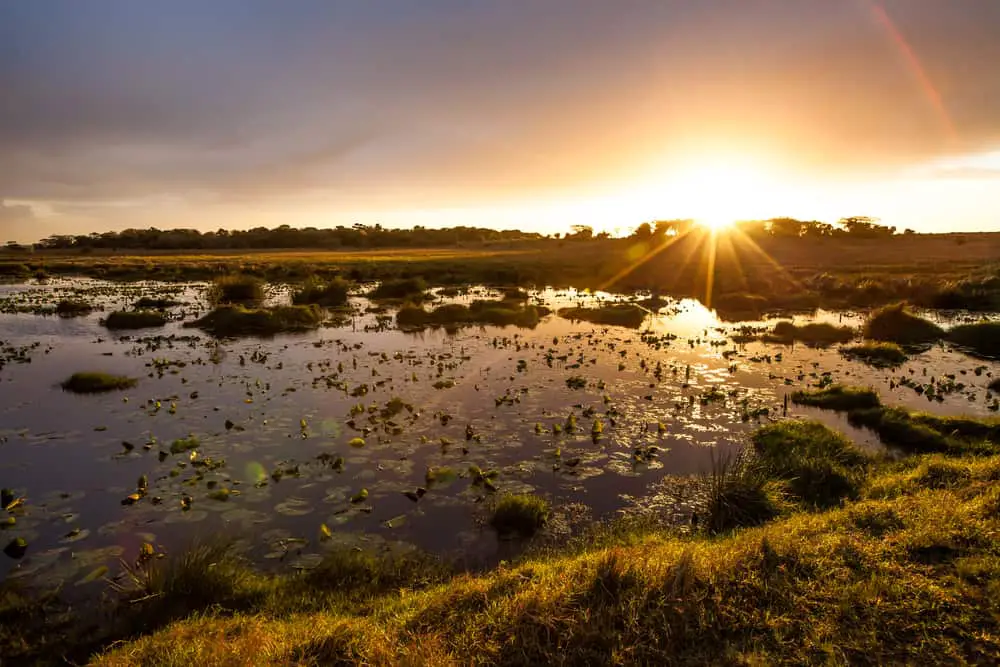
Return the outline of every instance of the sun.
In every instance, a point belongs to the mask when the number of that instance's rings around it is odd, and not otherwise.
[[[704,217],[696,219],[696,223],[700,226],[714,233],[721,233],[727,231],[733,227],[735,223],[734,219],[726,217]]]

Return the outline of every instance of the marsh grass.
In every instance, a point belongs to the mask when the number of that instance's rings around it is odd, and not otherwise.
[[[79,372],[74,374],[60,384],[64,390],[74,393],[89,394],[123,390],[135,387],[138,383],[138,379],[97,372]]]
[[[532,536],[544,527],[550,515],[550,508],[548,502],[538,496],[531,494],[508,494],[498,499],[492,509],[490,524],[497,532],[501,538],[507,538],[516,537],[527,538]]]
[[[315,305],[305,306],[277,306],[269,308],[249,309],[239,306],[220,306],[196,321],[183,323],[185,327],[197,328],[218,337],[265,336],[306,331],[318,328],[324,320],[323,312]]]
[[[896,343],[902,345],[925,345],[933,343],[941,339],[944,335],[944,330],[933,322],[915,315],[908,309],[904,303],[898,303],[880,309],[874,312],[867,321],[863,330],[865,338],[879,341]]]
[[[429,327],[453,327],[477,325],[514,326],[525,328],[534,328],[550,311],[545,307],[528,305],[520,301],[506,299],[501,301],[475,300],[468,306],[460,304],[445,304],[429,311],[417,305],[405,305],[396,313],[397,326],[408,329],[419,329]]]
[[[704,507],[704,522],[702,527],[711,534],[717,534],[744,527],[758,526],[777,517],[782,504],[772,479],[767,473],[756,456],[750,450],[745,450],[738,456],[712,456],[710,471],[702,477],[702,483],[707,495]]]
[[[769,337],[765,337],[765,341],[787,343],[799,342],[818,347],[827,346],[851,341],[856,335],[855,330],[849,327],[840,327],[827,323],[812,323],[799,326],[787,321],[783,321],[776,324]]]
[[[989,359],[1000,359],[1000,322],[980,322],[976,323],[955,326],[947,332],[947,340],[976,356]]]
[[[94,309],[90,303],[78,300],[66,299],[58,302],[55,308],[55,313],[61,317],[69,318],[89,315]]]
[[[369,298],[380,300],[398,300],[419,303],[427,298],[428,285],[425,279],[421,277],[407,277],[403,278],[387,279],[380,282],[377,287],[368,294]]]
[[[563,308],[558,311],[559,316],[570,320],[581,321],[602,325],[612,325],[633,328],[639,328],[645,321],[650,312],[636,305],[630,304],[610,304],[592,308],[584,307],[573,307]]]
[[[159,311],[151,310],[135,310],[133,311],[115,311],[109,314],[104,321],[104,326],[112,330],[129,330],[162,327],[167,323],[167,318],[165,314]]]
[[[885,342],[866,342],[857,345],[841,348],[840,352],[847,358],[859,360],[869,365],[877,367],[892,367],[902,365],[908,358],[906,353],[897,343]]]
[[[209,290],[208,296],[211,303],[217,305],[227,305],[238,304],[249,306],[260,303],[264,298],[265,294],[263,280],[254,276],[243,274],[233,274],[217,277],[213,282]]]
[[[833,385],[822,389],[797,391],[791,394],[791,401],[796,404],[824,409],[839,411],[846,411],[858,409],[876,408],[881,405],[879,395],[873,389],[840,385]]]
[[[173,299],[162,297],[152,297],[146,296],[139,299],[133,304],[133,308],[137,310],[165,310],[180,305],[181,302]]]
[[[304,305],[315,304],[329,308],[338,308],[347,305],[350,290],[352,286],[350,282],[340,277],[336,277],[325,282],[315,278],[308,281],[292,294],[292,302],[296,305]]]

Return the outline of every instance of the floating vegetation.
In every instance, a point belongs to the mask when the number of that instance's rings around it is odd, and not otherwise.
[[[161,312],[153,310],[136,310],[132,311],[117,311],[110,313],[103,323],[108,329],[117,330],[129,330],[160,327],[164,326],[167,322],[167,318],[165,314]]]
[[[196,449],[201,445],[199,440],[195,435],[190,435],[186,438],[176,439],[171,443],[170,450],[170,454],[178,454]]]
[[[532,536],[540,530],[548,521],[550,514],[549,504],[544,498],[531,494],[507,494],[498,499],[493,508],[489,523],[497,532],[501,538],[507,538],[518,537],[527,538]]]
[[[351,285],[348,281],[338,277],[325,282],[313,279],[307,282],[292,294],[292,302],[296,305],[305,305],[314,304],[329,308],[338,308],[347,304]]]
[[[586,321],[594,324],[622,326],[632,328],[639,328],[649,315],[648,311],[636,305],[630,304],[615,304],[596,307],[575,307],[558,309],[558,316],[575,321]]]
[[[252,305],[259,303],[264,299],[264,284],[260,279],[253,276],[239,274],[217,277],[209,290],[209,299],[211,303],[218,305],[229,305],[233,304]]]
[[[162,297],[150,297],[146,296],[139,299],[133,304],[133,308],[137,310],[165,310],[179,305],[182,303],[176,300]]]
[[[890,342],[867,342],[860,344],[841,348],[840,352],[847,358],[856,359],[876,367],[891,367],[903,364],[908,358],[907,354],[898,344]]]
[[[868,320],[864,327],[864,338],[880,341],[892,342],[902,345],[920,345],[932,343],[944,337],[944,330],[933,322],[915,315],[902,303],[884,307],[874,312]]]
[[[841,327],[826,323],[811,323],[803,325],[796,325],[792,322],[782,321],[775,325],[770,335],[765,337],[766,342],[777,342],[787,344],[799,342],[814,346],[827,346],[851,341],[856,335],[854,329],[847,327]]]
[[[97,372],[77,372],[60,384],[63,389],[74,393],[89,394],[123,390],[135,387],[138,382],[135,378],[120,376]]]
[[[278,306],[269,308],[249,309],[239,306],[221,306],[194,322],[184,323],[185,327],[197,328],[218,337],[261,336],[270,336],[282,333],[302,332],[318,328],[324,319],[322,311],[315,305],[308,306]]]

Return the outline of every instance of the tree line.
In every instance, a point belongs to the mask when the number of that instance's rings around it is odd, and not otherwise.
[[[442,229],[431,229],[419,226],[408,229],[395,229],[357,224],[351,227],[319,228],[296,228],[286,225],[271,229],[262,227],[246,230],[201,231],[194,229],[130,229],[82,235],[53,235],[34,245],[40,250],[239,250],[262,249],[346,249],[468,246],[495,243],[539,240],[549,238],[576,241],[611,238],[607,232],[595,233],[589,225],[572,224],[570,233],[546,236],[538,233],[462,226]],[[812,238],[842,237],[879,239],[894,235],[897,228],[882,225],[874,218],[857,216],[844,218],[834,224],[783,217],[765,220],[743,221],[734,225],[737,230],[752,237]],[[688,219],[642,222],[627,238],[654,243],[696,229],[696,221]],[[7,243],[8,249],[23,248],[17,244]]]

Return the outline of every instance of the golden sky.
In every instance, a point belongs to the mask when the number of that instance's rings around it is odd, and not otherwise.
[[[874,215],[893,225],[924,231],[1000,230],[1000,39],[1000,2],[985,0],[563,0],[324,1],[104,2],[100,11],[71,0],[0,4],[0,231],[7,240],[145,226],[201,228],[370,224],[444,226],[464,224],[560,233],[575,223],[624,232],[646,219],[799,217],[832,221],[846,215]]]

